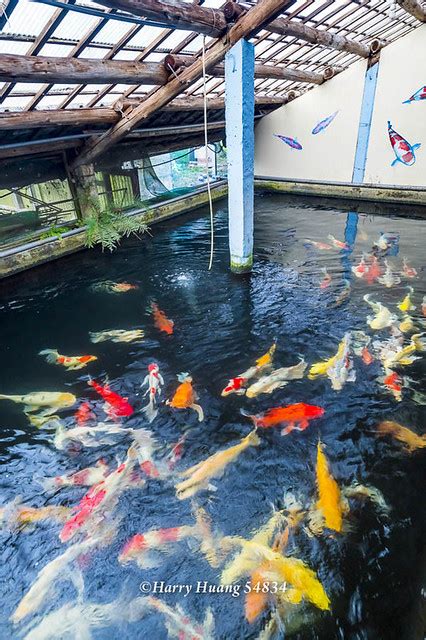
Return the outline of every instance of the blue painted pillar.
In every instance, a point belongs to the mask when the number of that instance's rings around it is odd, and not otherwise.
[[[355,183],[362,183],[364,179],[372,119],[379,66],[379,62],[375,62],[367,71],[365,76],[364,89],[362,101],[358,135],[354,164],[352,182]]]
[[[225,101],[226,137],[228,172],[229,243],[230,249],[231,270],[238,273],[243,273],[251,270],[253,261],[254,178],[254,45],[242,39],[230,49],[225,58]]]

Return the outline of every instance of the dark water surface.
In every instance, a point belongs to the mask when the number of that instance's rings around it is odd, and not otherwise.
[[[361,298],[368,292],[395,312],[409,285],[414,286],[415,321],[420,322],[422,299],[426,292],[424,261],[425,221],[359,214],[353,252],[319,251],[302,242],[306,238],[326,242],[329,233],[343,241],[348,213],[331,208],[314,208],[310,202],[271,196],[256,197],[256,253],[253,274],[236,278],[228,269],[226,203],[216,207],[216,245],[213,271],[208,272],[209,224],[205,211],[152,228],[153,237],[128,240],[112,255],[94,251],[83,252],[2,283],[0,393],[22,394],[34,391],[68,391],[95,404],[99,420],[104,420],[98,396],[87,386],[88,374],[102,383],[108,375],[113,390],[127,397],[137,411],[124,426],[151,428],[160,447],[158,457],[186,431],[185,449],[176,470],[182,470],[237,442],[252,429],[241,408],[254,415],[276,406],[302,402],[325,407],[325,416],[283,438],[278,427],[260,432],[261,446],[248,448],[226,468],[222,478],[211,480],[218,490],[196,494],[195,503],[208,511],[217,532],[248,538],[271,517],[274,508],[282,507],[285,494],[292,491],[305,505],[316,499],[315,476],[316,446],[320,435],[333,475],[342,488],[356,481],[379,488],[392,511],[386,518],[369,502],[351,502],[350,531],[342,535],[310,537],[300,530],[288,550],[316,571],[331,601],[331,611],[323,612],[308,604],[291,637],[306,639],[393,640],[422,638],[426,573],[425,449],[407,455],[400,444],[375,436],[374,427],[382,420],[394,420],[422,434],[426,407],[413,400],[413,393],[422,391],[422,360],[402,371],[411,379],[399,403],[376,380],[382,373],[378,361],[367,367],[358,356],[353,358],[357,379],[338,392],[332,390],[328,378],[304,379],[254,399],[233,395],[223,399],[220,394],[228,379],[244,371],[277,340],[276,367],[295,365],[302,354],[309,365],[334,355],[345,331],[362,330],[383,339],[389,336],[389,330],[372,332],[365,321],[372,310]],[[198,549],[183,541],[155,568],[143,570],[132,564],[121,566],[116,559],[126,541],[134,534],[193,522],[191,499],[177,501],[172,477],[167,481],[149,479],[144,489],[129,489],[121,497],[116,511],[122,518],[117,536],[109,546],[86,556],[80,564],[84,577],[83,601],[108,603],[122,595],[128,600],[139,595],[141,581],[164,581],[168,584],[218,583],[221,569],[212,569]],[[116,445],[68,452],[55,449],[52,430],[31,427],[20,405],[1,400],[1,505],[20,497],[26,506],[76,505],[87,490],[83,487],[68,487],[55,493],[45,493],[36,479],[68,473],[92,465],[103,456],[115,469],[117,458],[122,461],[130,441],[122,438]],[[46,522],[18,531],[4,527],[1,534],[0,588],[1,600],[0,638],[21,638],[50,613],[78,596],[70,580],[58,581],[56,592],[19,626],[7,622],[42,567],[66,550],[58,537],[62,525]],[[187,595],[158,595],[172,607],[178,603],[193,620],[201,623],[209,606],[215,617],[214,639],[258,638],[269,613],[250,626],[244,619],[244,595],[191,593]],[[206,419],[200,424],[194,411],[177,411],[163,405],[151,426],[139,411],[146,403],[138,389],[151,361],[158,361],[165,383],[162,399],[173,397],[179,372],[190,372]],[[419,275],[390,289],[353,278],[350,267],[359,262],[362,252],[368,253],[381,232],[400,234],[399,254],[388,258],[395,271],[401,269],[403,256]],[[189,640],[190,635],[169,636],[162,616],[152,612],[136,623],[125,621],[91,631],[93,639],[177,638]],[[147,338],[140,344],[90,343],[89,330],[144,328]],[[38,353],[48,347],[67,355],[95,354],[98,360],[79,372],[48,364]],[[153,299],[176,324],[173,336],[158,333],[147,309]],[[89,289],[103,280],[135,282],[140,289],[117,295]],[[344,278],[351,280],[351,296],[338,307],[334,303],[344,287]],[[330,288],[320,289],[324,266],[333,278]],[[72,427],[75,408],[60,413],[66,425]],[[53,638],[81,638],[52,630]],[[351,213],[350,226],[357,222]]]

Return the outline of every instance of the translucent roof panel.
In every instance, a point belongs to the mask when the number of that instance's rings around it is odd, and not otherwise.
[[[143,26],[141,16],[130,17],[121,11],[116,11],[116,20],[112,10],[91,0],[75,0],[73,6],[98,11],[99,15],[83,14],[74,10],[70,3],[63,7],[51,7],[39,1],[18,0],[17,4],[12,3],[4,26],[0,34],[0,52],[21,55],[36,55],[121,60],[143,60],[149,62],[162,62],[166,53],[200,54],[204,41],[208,46],[214,39],[190,31],[167,27]],[[283,17],[291,22],[308,25],[319,30],[323,29],[368,44],[376,37],[389,43],[421,25],[417,20],[398,6],[394,16],[389,16],[389,0],[296,0],[283,11]],[[106,77],[104,85],[20,83],[3,85],[0,89],[0,109],[12,109],[77,108],[81,106],[109,105],[124,95],[140,99],[156,90],[152,85],[110,85]],[[252,37],[257,62],[320,73],[329,65],[340,72],[359,59],[356,55],[323,47],[293,37],[272,33],[265,27]],[[289,89],[305,92],[312,88],[312,84],[272,79],[256,79],[255,86],[257,95],[284,95]],[[210,96],[223,95],[224,79],[207,76],[207,91]],[[183,88],[182,95],[203,95],[203,80],[198,80],[190,86]],[[224,0],[205,0],[201,6],[205,8],[221,8]],[[194,0],[177,0],[191,5]],[[68,0],[60,0],[66,5]]]

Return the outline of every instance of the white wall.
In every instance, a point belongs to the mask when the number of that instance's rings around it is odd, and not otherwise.
[[[257,125],[255,131],[255,175],[294,179],[352,182],[352,176],[367,62],[361,59],[344,72],[263,118]],[[426,85],[426,25],[422,25],[411,33],[385,48],[381,53],[376,94],[364,182],[369,183],[426,186],[426,100],[405,104],[401,104],[422,86]],[[387,126],[388,119],[392,122],[393,128],[412,144],[419,142],[423,145],[416,153],[416,163],[410,167],[399,163],[394,167],[390,166],[395,156],[389,141]],[[340,110],[334,121],[321,133],[314,135],[310,132],[318,122],[336,111]],[[297,139],[304,146],[301,151],[291,148],[273,135],[280,134]]]
[[[403,104],[402,103],[422,87],[426,85],[426,24],[382,50],[378,78],[364,183],[375,183],[420,186],[426,186],[426,100]],[[390,144],[387,131],[387,120],[392,123],[394,129],[412,145],[419,142],[423,145],[415,152],[416,160],[415,165],[407,166],[398,162],[395,166],[390,167],[395,155]]]

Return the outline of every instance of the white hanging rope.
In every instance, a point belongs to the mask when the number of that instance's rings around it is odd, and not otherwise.
[[[203,36],[202,57],[203,81],[204,116],[204,133],[205,153],[205,157],[207,176],[207,189],[209,202],[211,234],[210,249],[210,256],[208,270],[211,270],[213,261],[214,249],[214,221],[212,200],[210,184],[210,180],[208,158],[208,134],[207,111],[207,95],[206,82],[205,59],[205,36]]]

